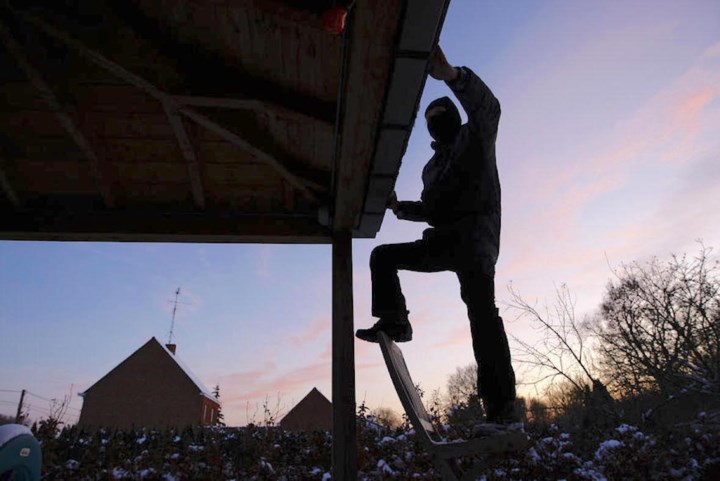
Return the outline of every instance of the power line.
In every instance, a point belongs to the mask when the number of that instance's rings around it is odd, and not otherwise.
[[[22,391],[18,390],[12,390],[0,389],[0,392],[15,393],[19,393]]]
[[[37,408],[30,408],[23,411],[28,415],[28,416],[39,413],[43,415],[47,415],[48,416],[53,413],[49,411]]]
[[[31,392],[27,391],[26,390],[26,394],[28,394],[32,396],[48,402],[54,402],[58,400],[56,399],[49,399]]]

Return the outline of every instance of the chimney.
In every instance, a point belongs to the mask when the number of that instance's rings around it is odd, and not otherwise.
[[[176,344],[166,344],[166,348],[174,355],[176,352]]]

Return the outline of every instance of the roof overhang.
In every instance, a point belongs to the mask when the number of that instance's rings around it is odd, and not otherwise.
[[[387,199],[394,188],[401,164],[418,111],[419,104],[427,77],[427,72],[430,56],[437,44],[450,0],[408,1],[399,40],[396,46],[393,66],[381,120],[377,130],[376,143],[368,180],[365,198],[359,223],[354,232],[354,237],[365,238],[374,238],[380,229],[386,210]]]

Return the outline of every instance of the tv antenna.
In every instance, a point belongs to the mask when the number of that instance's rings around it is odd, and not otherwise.
[[[174,327],[176,315],[178,304],[184,304],[188,305],[190,304],[178,301],[178,299],[181,290],[179,286],[175,292],[175,297],[174,301],[167,301],[173,303],[173,308],[171,325],[169,333],[168,344],[172,344],[172,342],[174,331]]]

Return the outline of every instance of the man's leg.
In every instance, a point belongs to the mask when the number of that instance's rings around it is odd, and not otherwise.
[[[478,393],[484,403],[488,422],[513,422],[513,411],[516,394],[514,371],[512,367],[509,347],[502,320],[495,305],[494,286],[494,275],[486,273],[479,269],[458,272],[461,289],[461,296],[467,307],[470,322],[474,353],[478,366]]]
[[[405,300],[401,289],[398,270],[407,270],[419,272],[438,272],[452,269],[452,250],[444,248],[440,243],[426,240],[419,240],[411,243],[391,244],[378,246],[373,251],[370,258],[372,289],[372,315],[380,318],[377,324],[369,329],[359,329],[356,334],[359,338],[372,342],[376,342],[376,331],[381,330],[392,330],[391,325],[401,323],[408,324],[408,313]],[[394,340],[411,340],[402,338]]]

